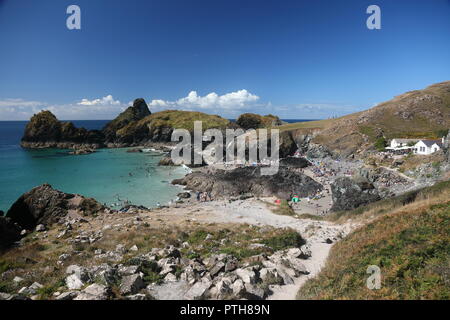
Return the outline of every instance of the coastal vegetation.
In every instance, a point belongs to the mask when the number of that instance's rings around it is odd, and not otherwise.
[[[260,115],[251,113],[247,113],[240,115],[237,119],[235,123],[245,130],[252,129],[267,128],[281,125],[282,123],[280,119],[276,116],[270,114],[265,116]]]
[[[130,107],[99,131],[89,131],[59,120],[48,110],[35,115],[27,126],[22,143],[23,147],[93,148],[134,146],[129,152],[139,152],[145,144],[170,142],[174,129],[194,130],[194,121],[202,121],[202,130],[234,128],[264,130],[281,129],[280,155],[283,159],[275,175],[262,175],[260,165],[231,168],[199,168],[172,183],[185,186],[188,190],[169,206],[153,210],[131,205],[114,211],[92,199],[55,190],[48,184],[37,187],[20,197],[0,220],[0,242],[3,250],[0,255],[0,293],[26,296],[35,299],[61,297],[98,299],[149,298],[148,292],[159,294],[155,285],[172,285],[180,280],[196,294],[189,298],[266,298],[271,285],[293,284],[296,277],[318,271],[325,258],[324,252],[331,251],[325,266],[317,277],[312,277],[298,292],[298,299],[449,299],[450,189],[447,148],[427,157],[413,155],[395,159],[382,153],[391,137],[435,137],[444,135],[449,125],[450,81],[404,94],[369,110],[334,119],[283,125],[278,117],[271,115],[263,116],[247,113],[240,116],[235,123],[221,117],[200,112],[171,110],[151,113],[143,99],[136,99]],[[296,214],[289,202],[293,194],[301,198],[313,198],[326,208],[319,217],[319,204],[308,214]],[[365,286],[369,265],[379,266],[382,272],[382,289],[370,290]],[[214,200],[207,204],[193,199],[195,192],[206,194]],[[280,204],[266,203],[258,207],[258,197],[277,197]],[[92,285],[99,285],[105,293],[92,294]],[[407,192],[411,187],[433,184],[433,186]],[[235,222],[246,218],[259,226]],[[297,150],[305,159],[291,157]],[[160,164],[172,165],[167,156]],[[317,254],[317,245],[323,252]]]
[[[365,221],[364,225],[336,244],[332,249],[326,265],[317,278],[308,280],[298,293],[297,298],[302,299],[450,299],[449,283],[450,221],[450,183],[446,181],[425,189],[368,205],[346,213],[335,214],[334,218],[341,220],[357,217],[361,221]],[[380,290],[371,290],[366,287],[367,275],[366,270],[369,265],[376,265],[381,268],[382,284]]]
[[[103,231],[103,237],[92,244],[70,244],[70,236],[56,237],[60,231],[51,228],[45,238],[37,233],[30,233],[22,240],[23,244],[19,247],[10,249],[1,253],[0,258],[0,274],[6,272],[8,277],[0,280],[0,292],[7,293],[14,293],[21,287],[28,286],[37,281],[43,286],[37,290],[36,295],[38,299],[47,299],[52,298],[54,293],[66,291],[65,272],[67,265],[82,265],[86,267],[93,267],[109,261],[108,256],[100,257],[97,252],[114,252],[119,244],[123,248],[130,248],[136,245],[136,251],[124,250],[119,263],[125,266],[136,266],[137,256],[148,254],[155,248],[164,248],[168,246],[180,247],[180,255],[189,259],[206,260],[213,255],[222,254],[233,256],[238,264],[253,263],[258,255],[265,254],[269,255],[279,250],[299,247],[305,243],[301,236],[293,230],[267,227],[262,228],[243,224],[223,224],[171,226],[161,227],[148,224],[144,222],[125,233],[114,230]],[[144,274],[143,280],[147,285],[153,283],[162,283],[164,278],[159,272],[156,262],[148,261],[138,269]],[[114,298],[122,298],[118,283],[111,285]],[[20,284],[13,280],[16,276],[23,279]],[[181,269],[174,271],[175,276],[179,277],[181,273]],[[98,278],[98,284],[103,282]],[[61,258],[65,256],[63,264]],[[59,264],[54,263],[61,260]]]
[[[422,90],[417,90],[405,93],[365,111],[354,113],[338,118],[282,125],[279,129],[294,132],[294,135],[313,135],[312,142],[323,146],[333,153],[340,156],[348,156],[354,154],[362,156],[366,151],[377,150],[379,143],[375,145],[378,139],[383,137],[386,141],[395,138],[428,138],[432,139],[442,137],[448,129],[450,118],[450,81],[432,85]]]

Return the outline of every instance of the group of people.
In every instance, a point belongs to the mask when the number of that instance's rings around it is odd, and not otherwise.
[[[212,199],[211,192],[197,192],[196,197],[197,197],[197,201],[204,202],[208,201],[212,201]]]

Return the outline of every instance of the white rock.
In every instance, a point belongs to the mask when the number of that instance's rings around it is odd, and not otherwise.
[[[172,273],[169,273],[165,276],[164,280],[168,282],[172,282],[177,281],[177,277],[173,274]]]
[[[72,274],[66,278],[66,286],[71,290],[77,290],[83,287],[84,286],[84,282],[79,278],[77,274]]]
[[[256,275],[254,271],[252,270],[239,268],[235,270],[236,275],[237,275],[242,279],[244,283],[255,283],[256,277]]]
[[[205,297],[209,288],[211,287],[211,282],[207,280],[195,283],[186,293],[184,297],[184,299],[189,300],[199,300]]]
[[[232,285],[232,288],[231,286],[234,295],[237,297],[239,297],[245,292],[245,288],[244,283],[241,279],[237,279]]]
[[[90,285],[83,290],[82,293],[88,294],[86,295],[79,295],[73,300],[105,300],[108,298],[109,294],[109,288],[104,285],[98,284],[94,284]],[[93,297],[89,297],[89,295],[91,296]]]
[[[73,300],[78,294],[78,292],[74,291],[70,291],[60,294],[57,298],[56,296],[56,300]]]
[[[13,280],[15,283],[19,283],[23,281],[24,281],[24,279],[18,276],[17,276],[16,277],[15,276]]]
[[[42,224],[40,224],[36,226],[35,231],[38,232],[42,232],[46,230],[45,226]]]
[[[145,285],[140,275],[135,274],[135,275],[126,276],[122,278],[122,282],[120,286],[120,293],[123,295],[131,294],[135,294],[140,290],[145,287]]]

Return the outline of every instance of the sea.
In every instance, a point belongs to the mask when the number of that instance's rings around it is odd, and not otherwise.
[[[118,207],[126,201],[134,205],[141,205],[149,208],[166,204],[175,199],[181,188],[170,183],[174,179],[183,177],[189,170],[185,167],[174,167],[158,166],[159,161],[163,155],[159,152],[127,153],[127,148],[113,149],[100,149],[94,153],[86,155],[69,155],[69,150],[55,149],[31,150],[21,148],[20,143],[27,121],[0,121],[0,209],[6,213],[13,203],[24,193],[39,185],[46,183],[59,190],[68,193],[73,193],[94,198],[110,207]],[[78,120],[73,122],[75,126],[90,129],[101,129],[110,120]],[[284,121],[292,123],[306,121],[289,119]]]

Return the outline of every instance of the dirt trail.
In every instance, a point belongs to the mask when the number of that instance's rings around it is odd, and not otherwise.
[[[324,221],[317,221],[306,219],[300,219],[289,216],[284,216],[275,214],[267,208],[267,205],[256,199],[250,199],[231,202],[225,201],[215,201],[202,204],[202,208],[208,211],[207,215],[202,214],[203,210],[199,210],[196,215],[197,221],[205,219],[210,222],[221,223],[246,223],[259,226],[265,225],[280,228],[289,227],[299,232],[307,241],[310,246],[312,254],[310,258],[303,261],[310,274],[306,276],[301,276],[295,279],[295,284],[289,285],[271,287],[273,294],[269,296],[269,299],[276,300],[286,300],[295,299],[297,292],[307,279],[314,277],[318,274],[324,265],[333,244],[340,239],[349,233],[357,225],[347,224],[339,225]]]

